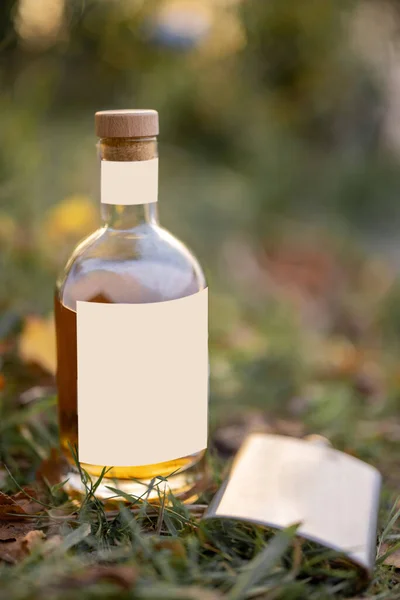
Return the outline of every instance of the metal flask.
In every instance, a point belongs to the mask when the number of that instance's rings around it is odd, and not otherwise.
[[[376,551],[376,533],[381,483],[381,475],[375,468],[354,457],[332,448],[328,440],[319,436],[311,436],[307,439],[297,439],[280,435],[252,434],[246,440],[236,456],[230,474],[211,502],[203,519],[232,519],[272,528],[280,529],[299,522],[298,535],[302,538],[343,554],[352,566],[358,570],[363,579],[368,579],[374,567]]]

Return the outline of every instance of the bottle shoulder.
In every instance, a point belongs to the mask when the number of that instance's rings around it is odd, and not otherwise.
[[[128,303],[157,302],[179,298],[190,295],[206,287],[205,277],[198,261],[186,246],[168,231],[158,225],[146,223],[132,230],[124,231],[104,227],[98,230],[79,244],[72,254],[58,282],[58,297],[65,306],[75,310],[77,300]]]

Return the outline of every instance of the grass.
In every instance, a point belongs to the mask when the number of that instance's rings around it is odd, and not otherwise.
[[[330,318],[330,326],[321,330],[305,322],[289,291],[252,311],[242,307],[240,315],[226,323],[219,319],[231,301],[222,295],[215,297],[216,312],[211,314],[211,442],[208,464],[212,475],[209,488],[193,505],[183,505],[174,497],[165,498],[160,490],[160,506],[154,507],[143,498],[133,498],[114,487],[116,506],[108,510],[96,497],[96,486],[80,470],[86,493],[79,506],[69,498],[57,473],[55,448],[59,445],[53,379],[43,370],[20,357],[18,341],[24,326],[24,316],[2,319],[2,388],[0,400],[0,491],[12,494],[33,483],[33,491],[24,492],[26,503],[35,503],[39,516],[29,514],[10,524],[27,529],[39,529],[47,535],[20,554],[13,564],[0,560],[0,600],[46,600],[106,598],[209,600],[221,599],[318,600],[349,597],[376,600],[399,600],[400,572],[395,567],[400,544],[399,462],[400,422],[397,411],[400,388],[397,335],[400,330],[397,307],[399,296],[397,278],[382,291],[374,282],[354,284],[357,271],[370,269],[372,259],[364,258],[361,263],[340,265],[348,282],[339,295],[319,302]],[[312,432],[326,435],[335,446],[379,467],[384,478],[377,543],[378,560],[372,579],[365,588],[356,573],[338,556],[313,544],[302,542],[295,536],[295,527],[277,533],[244,523],[201,521],[205,508],[225,476],[231,459],[247,432],[254,429],[299,436]],[[2,522],[0,514],[0,557],[8,542],[1,541]],[[155,479],[154,486],[164,481]]]
[[[356,65],[338,28],[333,1],[316,14],[312,2],[304,3],[305,10],[288,10],[283,3],[250,2],[236,28],[248,39],[242,51],[217,58],[221,44],[231,47],[232,6],[228,21],[217,14],[217,33],[226,27],[229,35],[210,35],[211,49],[195,55],[149,43],[137,21],[139,9],[130,23],[125,3],[86,2],[76,1],[60,30],[59,44],[41,49],[14,41],[14,2],[3,3],[8,32],[1,50],[3,58],[2,135],[0,214],[0,492],[11,494],[40,479],[41,497],[25,491],[25,502],[34,504],[41,514],[9,522],[18,529],[40,528],[47,536],[18,556],[14,565],[0,559],[0,600],[129,599],[214,600],[222,599],[320,600],[344,597],[399,600],[399,572],[390,564],[399,545],[400,419],[398,412],[400,393],[400,278],[374,256],[360,255],[341,230],[332,238],[336,212],[340,223],[378,237],[397,230],[398,167],[396,157],[376,149],[377,115],[387,96],[368,64]],[[89,198],[97,175],[91,117],[94,108],[123,105],[127,101],[162,109],[162,222],[191,245],[210,269],[211,451],[208,458],[213,477],[209,488],[195,505],[184,506],[172,497],[158,509],[141,500],[122,497],[114,510],[106,510],[82,471],[86,494],[79,506],[72,502],[48,462],[58,444],[54,380],[34,360],[48,353],[46,343],[27,365],[17,346],[29,314],[51,307],[53,280],[76,242],[98,225],[97,211]],[[246,432],[254,429],[298,436],[317,432],[331,439],[334,446],[378,466],[384,478],[377,544],[379,557],[372,581],[366,589],[358,589],[356,578],[330,553],[296,539],[293,530],[272,533],[246,524],[202,522],[201,517]],[[306,222],[321,214],[331,232],[299,226],[296,215]],[[0,539],[0,557],[8,544]],[[143,12],[146,19],[150,8],[142,1]],[[229,94],[222,74],[229,74]],[[284,216],[294,223],[281,227]],[[295,44],[301,52],[285,52]],[[143,70],[139,59],[146,52]]]
[[[332,553],[307,543],[302,544],[295,537],[296,526],[280,532],[265,531],[258,527],[229,521],[222,523],[199,520],[211,494],[206,494],[197,504],[186,506],[173,497],[156,507],[145,500],[130,497],[114,488],[115,496],[124,496],[124,501],[108,512],[94,494],[102,476],[93,486],[82,471],[81,475],[86,487],[86,494],[78,507],[71,502],[64,491],[64,483],[46,486],[45,501],[41,501],[41,516],[33,522],[48,535],[47,539],[16,565],[0,564],[1,599],[55,599],[74,598],[78,592],[81,598],[194,599],[216,600],[225,597],[230,600],[253,598],[284,599],[323,599],[342,597],[360,597],[359,582],[354,571],[346,568]],[[22,409],[25,419],[7,418],[3,422],[7,453],[19,447],[20,453],[33,462],[26,461],[24,468],[15,470],[17,479],[6,471],[8,489],[18,490],[41,461],[37,449],[38,439],[49,451],[55,432],[54,398],[42,398],[33,406]],[[392,493],[386,488],[383,498],[378,547],[384,559],[390,551],[383,552],[384,544],[391,544],[393,552],[400,537],[397,526],[400,511],[396,502],[391,504]],[[365,597],[386,600],[398,598],[399,574],[380,559]],[[42,441],[35,431],[35,424],[45,412],[50,439]],[[211,461],[215,481],[221,479],[222,460]],[[32,437],[20,434],[21,424],[32,431]]]

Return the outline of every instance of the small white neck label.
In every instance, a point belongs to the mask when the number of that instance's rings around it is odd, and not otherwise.
[[[154,158],[146,161],[101,161],[101,203],[105,204],[120,205],[128,205],[147,204],[157,202],[158,198],[158,158]]]

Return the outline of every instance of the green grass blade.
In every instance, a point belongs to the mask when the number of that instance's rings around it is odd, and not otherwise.
[[[256,556],[247,566],[244,572],[238,578],[236,583],[233,587],[228,595],[228,600],[242,600],[253,586],[257,583],[270,572],[285,553],[289,547],[297,531],[298,525],[293,525],[281,531],[274,536],[265,549]]]
[[[62,554],[71,548],[78,544],[89,535],[91,531],[91,527],[89,523],[84,523],[76,529],[67,535],[63,540],[57,551]]]

